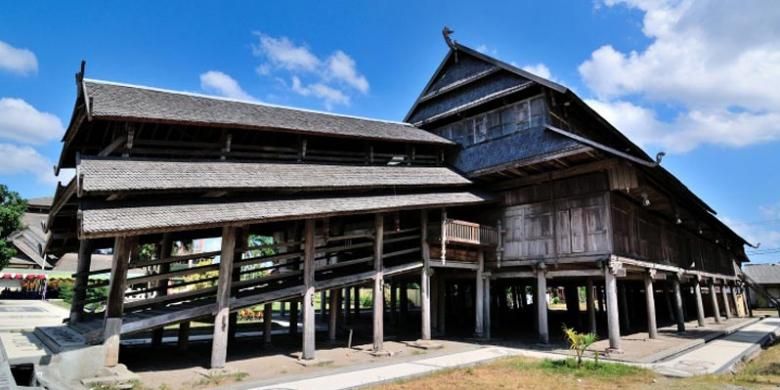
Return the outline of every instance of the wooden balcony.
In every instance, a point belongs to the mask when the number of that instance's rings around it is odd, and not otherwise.
[[[443,223],[431,226],[429,233],[429,240],[431,259],[441,259],[443,251],[447,261],[454,261],[474,263],[479,261],[480,252],[494,254],[492,249],[498,247],[498,230],[493,227],[467,221],[448,219]],[[445,230],[442,235],[442,226]]]

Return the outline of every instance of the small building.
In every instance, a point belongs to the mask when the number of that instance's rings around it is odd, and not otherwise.
[[[769,264],[744,264],[742,271],[767,293],[763,294],[752,287],[750,289],[750,306],[760,308],[768,308],[776,306],[765,296],[768,294],[776,299],[780,299],[780,263],[773,263]]]

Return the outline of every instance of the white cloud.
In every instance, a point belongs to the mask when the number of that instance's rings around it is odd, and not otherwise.
[[[274,37],[261,33],[256,32],[259,41],[253,46],[253,55],[262,58],[265,62],[256,68],[257,75],[278,78],[274,72],[283,72],[292,79],[291,91],[302,96],[313,97],[320,99],[329,111],[336,105],[350,105],[350,92],[356,91],[362,94],[367,94],[370,88],[369,80],[357,69],[356,61],[344,51],[336,50],[327,57],[320,57],[316,55],[305,45],[299,45],[286,37]]]
[[[201,87],[203,89],[210,92],[219,94],[219,95],[235,99],[251,101],[258,100],[242,89],[238,82],[230,76],[222,72],[211,70],[200,75]]]
[[[43,156],[30,146],[20,146],[12,144],[0,143],[0,153],[3,157],[4,162],[0,166],[0,175],[33,175],[38,182],[50,184],[56,183],[57,179],[54,175],[53,167],[53,163]]]
[[[293,76],[291,82],[291,87],[292,91],[302,96],[313,96],[322,99],[327,110],[333,110],[334,105],[350,105],[350,98],[339,90],[330,87],[321,83],[315,83],[304,86],[301,81],[297,76]]]
[[[553,80],[552,74],[550,70],[546,65],[542,63],[537,63],[539,64],[529,65],[523,66],[522,69],[535,75],[549,80]]]
[[[64,131],[62,123],[58,117],[52,114],[39,111],[34,107],[22,99],[14,98],[0,98],[0,139],[8,139],[25,143],[38,144],[55,139],[61,136]]]
[[[642,51],[621,52],[610,45],[599,47],[578,69],[587,86],[594,92],[604,112],[609,105],[615,116],[630,116],[615,121],[631,122],[637,110],[622,110],[628,101],[671,105],[680,109],[674,118],[644,124],[647,142],[677,151],[686,151],[706,143],[736,147],[780,139],[780,126],[777,121],[780,115],[780,70],[780,8],[760,1],[733,2],[709,0],[683,1],[605,0],[605,6],[624,5],[644,12],[643,32],[652,42]],[[634,107],[652,113],[651,109],[633,103]]]
[[[321,64],[321,61],[307,47],[295,45],[289,38],[285,37],[275,38],[262,33],[254,33],[258,38],[259,43],[253,46],[253,51],[256,56],[265,56],[273,65],[284,68],[288,70],[295,70],[316,71]]]
[[[0,70],[4,70],[21,75],[25,75],[37,72],[38,68],[37,56],[31,51],[27,49],[16,48],[0,40]]]
[[[349,56],[341,50],[338,50],[328,58],[327,65],[327,76],[342,81],[348,85],[363,93],[367,93],[369,89],[369,83],[365,77],[357,72],[355,61]]]

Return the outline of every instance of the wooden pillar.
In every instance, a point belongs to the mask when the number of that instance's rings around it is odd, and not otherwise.
[[[734,316],[738,318],[743,317],[742,313],[739,309],[739,307],[737,295],[737,284],[733,281],[730,286],[729,300],[730,304],[732,304],[734,308]]]
[[[390,311],[392,319],[392,324],[397,325],[398,323],[398,314],[397,289],[398,285],[397,282],[390,281],[389,286],[390,284]]]
[[[182,352],[188,350],[189,343],[190,325],[190,321],[187,321],[179,323],[177,334],[177,349]]]
[[[485,338],[491,338],[491,281],[489,277],[485,275],[484,278],[484,301],[483,305],[484,311],[484,327],[483,332]]]
[[[343,310],[345,323],[351,323],[352,313],[351,307],[352,303],[351,294],[352,289],[353,288],[349,287],[344,288]]]
[[[138,237],[116,237],[115,240],[110,281],[104,320],[104,344],[106,352],[105,366],[112,367],[118,364],[124,297],[126,289],[127,275],[130,259],[134,255],[138,241]]]
[[[750,304],[750,291],[749,293],[750,288],[746,283],[742,283],[742,289],[743,293],[742,295],[744,302],[747,314],[747,316],[752,318],[753,316],[752,312],[752,308]]]
[[[656,317],[656,310],[655,305],[653,279],[655,274],[655,270],[649,270],[644,276],[644,282],[646,301],[648,329],[648,334],[650,339],[656,339],[658,335]]]
[[[620,329],[617,290],[617,284],[615,270],[619,265],[611,265],[605,268],[605,290],[606,300],[607,320],[610,350],[619,351],[621,347]]]
[[[483,337],[484,329],[483,321],[484,319],[484,280],[483,276],[484,268],[484,253],[480,250],[478,253],[478,268],[476,272],[475,289],[475,299],[474,303],[475,311],[475,326],[474,333],[475,337]]]
[[[421,340],[431,340],[431,308],[430,285],[431,281],[430,276],[430,254],[427,237],[428,230],[427,219],[427,210],[421,211],[421,242],[423,265],[421,272],[420,292],[421,302]]]
[[[596,317],[594,301],[595,297],[595,291],[592,278],[588,278],[586,288],[586,308],[588,315],[589,332],[597,335],[597,321]]]
[[[171,244],[170,234],[166,233],[162,235],[162,239],[158,244],[156,256],[158,260],[170,257],[172,249]],[[160,327],[153,330],[152,337],[152,346],[161,346],[164,333],[164,327]],[[165,278],[158,281],[157,284],[157,296],[166,296],[168,292],[169,279]],[[159,264],[159,274],[166,274],[170,272],[170,263]]]
[[[721,286],[721,294],[724,306],[724,308],[725,316],[727,320],[731,318],[732,316],[731,310],[730,308],[727,290],[727,284],[725,280],[723,280],[723,282]]]
[[[342,289],[331,289],[329,300],[330,304],[328,315],[329,313],[329,321],[328,334],[330,342],[335,342],[336,338],[337,330],[337,325],[339,312],[338,308],[339,304],[339,296]]]
[[[619,284],[619,291],[620,295],[619,299],[620,309],[620,315],[622,323],[621,328],[623,328],[626,333],[629,333],[630,329],[631,329],[628,304],[627,297],[627,287],[625,282]]]
[[[288,320],[289,324],[288,331],[290,335],[294,336],[298,334],[298,326],[299,304],[299,299],[297,298],[289,301],[289,315]]]
[[[408,283],[405,281],[401,281],[399,284],[400,289],[399,290],[400,312],[401,320],[405,323],[408,319]]]
[[[701,280],[700,276],[696,276],[696,279],[694,285],[694,290],[696,302],[697,310],[697,323],[699,327],[705,326],[704,313],[704,308],[701,290],[700,281]]]
[[[717,296],[715,289],[714,279],[708,279],[708,284],[710,295],[714,318],[716,324],[719,324],[721,321],[720,313]]]
[[[544,263],[539,263],[537,270],[537,293],[536,297],[537,315],[539,341],[544,344],[549,343],[548,316],[548,309],[546,297],[547,286],[546,281],[546,267]]]
[[[234,245],[235,250],[233,259],[240,261],[242,258],[244,249],[247,245],[248,241],[248,231],[245,229],[236,229],[236,241]],[[229,314],[229,318],[228,337],[229,343],[234,341],[235,339],[238,326],[238,312],[234,311]],[[239,266],[232,271],[231,282],[231,286],[240,281],[241,271],[241,267]]]
[[[361,306],[360,297],[360,286],[355,286],[354,289],[354,294],[353,298],[354,302],[354,315],[355,319],[359,319],[360,315],[360,304]]]
[[[384,219],[382,214],[375,214],[374,242],[374,264],[373,297],[373,352],[378,353],[383,351],[383,319],[384,305],[383,288],[384,284],[383,275],[383,264],[382,260],[383,256]]]
[[[302,359],[307,360],[314,359],[315,351],[315,314],[313,300],[315,290],[314,286],[315,264],[315,220],[311,219],[305,220],[304,245],[304,259],[303,276],[304,292],[302,305],[303,317],[303,338]]]
[[[81,321],[83,317],[83,312],[86,299],[87,288],[89,280],[89,272],[91,264],[92,249],[90,240],[85,239],[79,240],[79,245],[76,274],[74,282],[72,304],[69,318],[69,322],[73,324]]]
[[[263,311],[263,320],[264,324],[263,331],[264,345],[270,345],[272,341],[273,315],[273,303],[265,303]]]
[[[434,273],[429,273],[430,281],[429,285],[430,299],[430,323],[431,329],[435,331],[438,335],[439,331],[439,303],[441,298],[439,295],[440,290],[439,286],[440,282],[440,276]]]
[[[675,276],[672,281],[673,286],[675,309],[675,314],[678,332],[685,332],[685,321],[683,309],[683,305],[680,284],[679,276]]]
[[[233,270],[233,262],[235,253],[236,241],[236,227],[223,227],[222,232],[222,238],[219,271],[218,287],[216,299],[217,306],[213,333],[211,359],[210,368],[223,368],[226,362],[229,324],[230,300],[231,285]]]

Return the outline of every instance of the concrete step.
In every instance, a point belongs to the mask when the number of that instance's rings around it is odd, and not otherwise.
[[[58,326],[50,326],[36,327],[33,334],[44,343],[46,347],[54,353],[80,348],[86,345],[86,339],[78,332],[66,325],[60,325]]]

